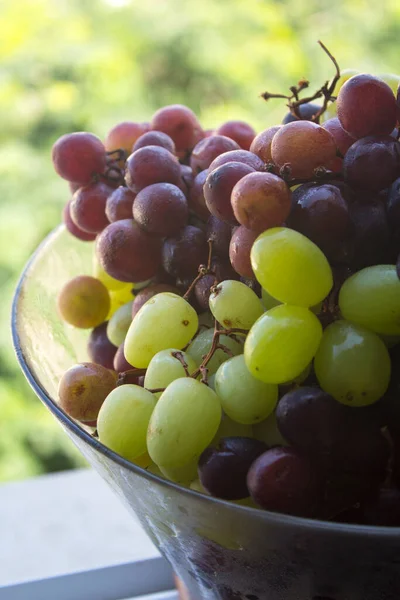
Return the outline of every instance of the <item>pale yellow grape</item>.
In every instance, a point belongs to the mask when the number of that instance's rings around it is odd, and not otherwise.
[[[221,420],[220,425],[216,434],[210,445],[214,446],[218,445],[219,441],[225,437],[253,437],[253,430],[252,425],[245,424],[239,423],[233,420],[224,413],[223,412]]]
[[[318,348],[322,335],[322,327],[317,317],[306,308],[287,305],[280,305],[266,312],[253,326],[246,339],[244,353],[246,365],[254,377],[268,383],[282,384],[299,376],[312,360]]]
[[[170,480],[176,483],[187,486],[198,477],[197,467],[198,463],[198,457],[197,457],[189,463],[181,467],[160,467],[160,470],[163,475]]]
[[[211,349],[214,331],[213,329],[206,329],[197,334],[186,350],[198,365],[202,364],[203,358]],[[206,366],[210,375],[214,374],[222,363],[230,358],[230,355],[222,349],[217,349]],[[220,344],[228,348],[228,349],[233,355],[237,355],[243,353],[243,344],[233,338],[226,335],[221,335],[219,339]]]
[[[395,265],[377,265],[362,269],[346,280],[341,288],[339,296],[339,307],[343,316],[347,320],[360,325],[376,333],[391,336],[400,336],[400,281],[397,275]]]
[[[384,73],[377,76],[381,79],[391,88],[395,96],[397,95],[397,91],[400,84],[400,75],[395,74],[391,73]]]
[[[133,461],[145,454],[147,449],[146,442],[146,436],[149,421],[157,400],[150,392],[139,386],[130,384],[126,384],[115,388],[106,398],[100,410],[97,421],[97,428],[100,441],[111,449],[127,459]]]
[[[172,348],[182,349],[192,339],[198,328],[198,320],[197,313],[189,303],[181,297],[173,293],[163,292],[152,297],[141,307],[131,324],[126,337],[124,347],[125,356],[128,362],[138,368],[147,368],[152,358],[161,350]]]
[[[253,428],[253,434],[255,438],[266,443],[268,447],[283,446],[289,446],[288,442],[284,439],[278,428],[276,418],[275,412],[274,412],[263,421],[254,425]]]
[[[110,276],[102,267],[97,258],[97,255],[94,248],[92,263],[93,269],[92,267],[93,276],[100,280],[105,286],[109,291],[113,291],[120,290],[124,289],[128,284],[132,288],[132,284],[125,283],[127,282],[120,281]]]
[[[258,237],[252,246],[251,255],[251,262],[256,278],[264,289],[274,298],[281,302],[298,306],[310,307],[320,302],[327,296],[333,285],[332,271],[326,257],[318,247],[306,237],[300,233],[285,227],[280,227],[267,230]]]
[[[110,309],[107,318],[108,321],[116,311],[122,306],[126,304],[134,299],[134,295],[132,291],[132,284],[128,283],[129,284],[125,284],[125,287],[118,290],[110,291]]]
[[[163,393],[157,403],[150,420],[147,436],[147,446],[148,452],[154,462],[165,469],[182,467],[195,460],[210,443],[217,432],[221,419],[221,405],[217,395],[209,387],[195,379],[185,377],[172,382]]]
[[[186,363],[189,373],[193,373],[197,369],[198,365],[188,353],[175,349],[167,349],[159,352],[152,358],[145,374],[144,387],[150,389],[166,388],[172,381],[186,376],[184,368],[181,362],[172,353],[179,352]],[[158,392],[153,394],[159,399],[162,392]]]
[[[217,285],[210,295],[209,300],[210,310],[217,321],[225,328],[231,328],[250,329],[251,327],[264,311],[260,300],[252,289],[243,283],[235,280],[225,280]]]
[[[220,399],[223,410],[231,419],[240,423],[250,425],[254,424],[263,420],[273,412],[276,406],[278,398],[278,386],[274,384],[265,383],[254,377],[247,368],[243,354],[230,359],[222,364],[217,371],[215,378],[215,391]]]
[[[390,356],[384,343],[378,335],[360,326],[344,320],[340,320],[331,324],[325,330],[314,363],[315,372],[321,388],[342,403],[354,407],[366,406],[375,402],[383,396],[389,384],[391,368]]]
[[[146,469],[150,466],[152,462],[150,457],[146,451],[145,453],[140,456],[139,456],[132,460],[133,463],[145,469]]]
[[[118,347],[124,342],[127,332],[132,321],[132,309],[133,299],[119,308],[111,317],[107,325],[107,336],[109,340],[114,346]]]

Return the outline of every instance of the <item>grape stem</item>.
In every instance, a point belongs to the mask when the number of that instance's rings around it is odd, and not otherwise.
[[[188,369],[188,365],[185,360],[184,357],[183,353],[179,351],[175,352],[173,352],[171,353],[173,357],[177,359],[181,364],[185,372],[186,376],[190,376],[189,370]]]
[[[213,356],[217,349],[221,349],[229,355],[232,354],[230,350],[219,342],[221,335],[233,336],[237,333],[247,335],[248,331],[246,330],[237,328],[223,329],[220,328],[220,324],[215,320],[213,337],[211,346],[209,351],[204,357],[201,364],[190,376],[196,379],[203,371]]]
[[[186,301],[189,298],[197,282],[204,276],[208,274],[213,272],[211,268],[212,253],[213,249],[213,242],[210,238],[208,241],[209,250],[208,255],[207,265],[200,265],[198,270],[198,274],[192,282],[189,287],[186,291],[183,297]]]
[[[291,95],[279,94],[274,94],[269,92],[265,92],[260,95],[266,101],[275,98],[280,98],[288,100],[287,106],[292,114],[299,119],[302,119],[298,108],[304,104],[309,103],[316,99],[323,98],[323,104],[313,116],[309,119],[314,122],[318,122],[320,117],[327,109],[329,102],[333,102],[337,99],[333,94],[337,83],[341,76],[339,66],[336,59],[322,42],[318,40],[320,46],[334,64],[336,72],[331,82],[327,81],[312,95],[304,98],[299,98],[300,93],[309,86],[309,82],[304,79],[299,81],[297,85],[289,87]]]
[[[138,377],[145,375],[146,371],[146,369],[139,369],[133,368],[133,369],[122,372],[118,374],[118,378],[116,384],[116,386],[118,386],[131,383],[136,383]]]

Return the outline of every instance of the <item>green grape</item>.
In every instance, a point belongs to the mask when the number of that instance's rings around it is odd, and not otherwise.
[[[133,461],[144,454],[147,450],[146,441],[146,434],[151,415],[156,404],[156,399],[150,392],[139,386],[130,384],[125,384],[114,389],[107,397],[102,405],[98,416],[97,427],[100,441],[111,449],[127,459]]]
[[[181,467],[168,467],[170,468],[160,467],[161,473],[168,479],[176,483],[187,486],[198,477],[197,467],[198,463],[198,457],[197,457],[189,463]]]
[[[265,442],[269,447],[282,446],[289,446],[288,442],[284,439],[278,428],[276,418],[275,411],[268,417],[263,421],[253,426],[253,434],[255,439]]]
[[[147,447],[149,455],[156,464],[165,469],[182,467],[195,460],[210,443],[218,430],[221,418],[221,406],[217,395],[208,386],[194,379],[186,377],[172,382],[162,394],[154,410],[150,420],[147,436]]]
[[[333,396],[338,401],[353,407],[366,406],[373,403],[382,397],[388,387],[390,376],[391,366],[389,353],[383,341],[374,333],[364,328],[343,320],[332,323],[325,330],[314,363],[315,372],[322,389]]]
[[[150,389],[165,388],[175,380],[186,376],[184,368],[181,362],[173,354],[177,352],[181,354],[183,360],[186,362],[189,373],[193,373],[197,369],[198,365],[188,353],[174,349],[167,349],[159,352],[152,358],[146,372],[144,383],[144,387]],[[158,392],[153,394],[159,399],[162,392]]]
[[[191,490],[208,495],[210,495],[208,493],[203,487],[198,477],[191,482],[190,486],[189,486]]]
[[[219,442],[222,438],[229,437],[253,437],[253,429],[252,425],[239,423],[233,420],[224,413],[222,415],[220,425],[216,434],[210,445],[213,446],[217,446]]]
[[[306,308],[287,305],[281,305],[266,312],[254,325],[246,338],[244,354],[247,367],[254,377],[268,383],[274,383],[278,384],[287,382],[299,376],[312,360],[318,348],[322,334],[322,327],[317,317]]]
[[[213,339],[214,331],[211,329],[206,329],[197,334],[186,350],[199,366],[202,362],[204,355],[205,357],[211,348]],[[221,364],[230,358],[230,355],[222,349],[217,349],[206,366],[210,375],[215,374]],[[221,335],[219,339],[221,345],[225,346],[234,356],[241,354],[243,351],[243,344],[235,339],[226,335]]]
[[[125,287],[117,290],[110,291],[110,309],[107,318],[108,321],[116,311],[121,307],[134,299],[134,295],[132,291],[132,284],[125,284]]]
[[[188,302],[176,294],[165,292],[156,295],[149,299],[140,309],[133,320],[127,334],[124,347],[125,356],[128,362],[138,368],[147,368],[152,358],[160,351],[169,348],[176,348],[181,349],[188,344],[198,329],[198,318],[196,312]]]
[[[222,407],[225,413],[233,420],[243,424],[253,424],[263,420],[272,413],[276,406],[278,398],[278,386],[274,384],[265,383],[256,378],[251,374],[246,366],[244,356],[240,355],[230,359],[222,364],[217,371],[215,378],[215,384],[216,392],[221,402]]]
[[[261,302],[253,290],[243,283],[235,280],[225,280],[217,285],[214,291],[211,292],[209,299],[210,310],[217,321],[225,328],[237,328],[249,330],[264,311]]]
[[[273,297],[263,288],[262,289],[262,303],[264,307],[267,311],[273,308],[282,304],[283,303],[278,300],[277,300]]]
[[[132,460],[133,463],[143,468],[148,469],[152,462],[150,457],[146,451],[145,453],[140,456],[139,456]]]
[[[377,265],[362,269],[346,280],[341,288],[339,296],[339,306],[344,319],[362,326],[376,333],[392,336],[400,336],[400,284],[395,265]]]
[[[384,81],[392,90],[395,96],[396,94],[397,96],[397,91],[400,84],[400,76],[396,74],[389,73],[385,73],[377,76]]]
[[[297,231],[282,227],[269,229],[260,235],[253,244],[251,251],[251,262],[256,278],[264,289],[274,298],[282,302],[293,305],[309,307],[317,304],[327,296],[333,284],[332,271],[326,258],[320,249],[306,237]]]
[[[107,336],[109,340],[114,346],[118,347],[124,342],[127,332],[132,321],[132,309],[133,299],[119,308],[111,317],[107,326]]]

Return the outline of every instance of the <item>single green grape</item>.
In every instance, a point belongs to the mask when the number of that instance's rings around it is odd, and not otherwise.
[[[395,96],[397,93],[400,83],[400,76],[396,74],[390,73],[384,73],[377,76],[381,79],[391,88]]]
[[[277,446],[289,446],[288,442],[284,439],[277,426],[276,413],[274,412],[263,421],[253,426],[253,432],[255,439],[262,441],[267,444],[270,448]]]
[[[270,228],[260,235],[253,244],[251,251],[251,262],[256,278],[269,295],[281,302],[297,306],[309,307],[318,304],[327,296],[332,287],[333,279],[331,268],[325,256],[317,246],[301,233],[285,227]]]
[[[253,290],[243,283],[235,280],[225,280],[217,285],[210,295],[209,300],[210,310],[217,321],[225,328],[238,328],[248,330],[264,312],[261,302]]]
[[[132,309],[133,299],[119,308],[111,317],[107,325],[107,337],[112,344],[117,347],[121,345],[124,341],[130,325],[132,321]]]
[[[163,393],[157,403],[150,420],[147,435],[147,447],[149,455],[158,466],[166,469],[183,467],[195,460],[210,443],[217,432],[221,419],[221,405],[216,393],[200,381],[186,377],[172,382]]]
[[[366,406],[375,402],[383,396],[389,384],[391,365],[389,353],[383,341],[374,333],[362,327],[340,319],[328,326],[325,330],[314,363],[315,372],[321,388],[340,402],[353,407]]]
[[[147,430],[151,415],[156,404],[156,399],[150,392],[139,386],[130,384],[126,384],[117,387],[106,398],[100,410],[97,421],[97,428],[100,441],[107,446],[125,458],[134,462],[136,458],[144,455],[147,449],[146,442]]]
[[[243,424],[253,424],[263,420],[272,413],[276,406],[278,398],[278,386],[274,384],[265,383],[254,377],[247,368],[243,354],[232,358],[222,364],[217,371],[215,378],[215,384],[216,392],[221,402],[222,407],[225,413],[233,420]]]
[[[244,353],[246,365],[254,377],[268,383],[282,384],[299,376],[312,360],[318,348],[322,335],[322,327],[317,317],[306,308],[287,305],[280,305],[266,312],[253,326],[246,339]]]
[[[186,362],[189,373],[193,373],[198,366],[191,356],[186,352],[174,349],[167,349],[159,352],[152,358],[145,374],[144,387],[150,389],[166,388],[172,381],[186,376],[185,370],[180,360],[172,354],[179,353],[184,361]],[[157,392],[153,394],[159,399],[162,392]]]
[[[273,297],[263,288],[262,289],[262,303],[266,311],[271,310],[269,309],[273,308],[282,304],[283,303],[278,300],[277,300]]]
[[[341,288],[339,296],[339,305],[343,318],[349,321],[360,325],[376,333],[392,336],[400,336],[400,281],[397,275],[395,265],[377,265],[362,269],[346,280]]]
[[[233,420],[224,413],[222,414],[220,425],[216,434],[210,445],[213,446],[217,446],[219,442],[222,438],[229,437],[253,437],[253,429],[252,425],[245,424],[239,423]]]
[[[168,292],[163,292],[152,297],[141,307],[131,324],[126,337],[124,347],[125,356],[128,362],[138,368],[147,368],[152,358],[160,351],[169,348],[176,348],[181,349],[188,344],[198,329],[198,320],[197,313],[187,301],[178,295]]]
[[[160,467],[162,474],[168,479],[176,483],[187,486],[198,477],[197,466],[199,457],[197,457],[189,463],[181,467]]]
[[[199,366],[203,360],[211,348],[213,339],[214,331],[213,329],[206,329],[197,334],[188,347],[186,351]],[[230,354],[221,348],[220,348],[216,350],[211,359],[206,365],[209,375],[215,374],[222,363],[230,358]],[[227,348],[234,356],[243,353],[243,345],[239,340],[239,336],[235,339],[226,335],[221,335],[219,339],[220,344]]]

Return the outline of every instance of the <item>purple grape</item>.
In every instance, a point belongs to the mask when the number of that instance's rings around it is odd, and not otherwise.
[[[125,357],[124,350],[124,342],[118,348],[115,354],[113,364],[113,369],[118,373],[124,372],[133,369],[134,367],[128,363]]]
[[[148,131],[140,136],[135,142],[132,148],[132,153],[139,149],[148,146],[159,146],[164,148],[170,152],[170,153],[175,154],[175,145],[173,141],[170,136],[162,132],[158,131]]]
[[[346,182],[352,187],[368,191],[379,191],[390,186],[399,175],[400,169],[400,144],[389,135],[381,135],[379,136],[369,136],[358,140],[348,149],[343,162],[343,171]]]
[[[156,183],[171,183],[179,186],[181,179],[180,165],[177,158],[171,154],[168,150],[159,146],[148,146],[138,149],[130,155],[126,162],[126,171],[125,178],[127,186],[134,192],[137,193],[147,186]]]
[[[205,221],[209,218],[210,214],[205,201],[204,192],[203,188],[209,172],[210,171],[206,169],[202,171],[196,176],[190,189],[188,203],[189,201],[189,208],[201,219]]]
[[[202,139],[194,148],[190,160],[190,165],[194,173],[198,173],[208,168],[215,158],[222,154],[232,150],[240,149],[240,146],[233,140],[223,135],[215,135]]]
[[[114,222],[120,220],[132,218],[132,209],[136,194],[124,186],[119,186],[116,190],[115,189],[107,199],[105,212],[107,217],[110,222]]]
[[[107,336],[107,328],[108,320],[92,330],[89,337],[87,350],[91,362],[99,364],[106,368],[110,369],[114,369],[114,358],[118,349],[110,342]]]
[[[299,106],[299,112],[301,120],[308,120],[312,121],[312,118],[318,111],[321,108],[320,105],[313,103],[309,102],[303,104]],[[282,124],[286,124],[295,121],[299,120],[299,118],[289,111],[282,120]],[[319,124],[319,117],[318,120],[313,121]]]
[[[66,228],[73,236],[82,241],[94,241],[96,238],[96,234],[87,232],[80,229],[74,222],[71,217],[70,211],[70,207],[72,200],[70,200],[65,206],[63,210],[62,216],[64,224]]]
[[[241,437],[229,437],[220,439],[218,448],[210,447],[205,450],[200,457],[198,465],[198,471],[200,480],[204,488],[213,496],[232,500],[244,498],[249,496],[249,492],[246,480],[247,474],[253,462],[263,453],[268,449],[265,443],[251,438]]]
[[[265,167],[265,164],[262,159],[252,152],[240,149],[238,150],[234,150],[221,154],[214,159],[209,168],[209,173],[221,166],[227,163],[232,162],[238,163],[245,164],[250,167],[256,171],[263,171]]]
[[[167,238],[164,242],[162,249],[162,263],[165,270],[171,275],[182,278],[189,277],[195,277],[201,264],[206,264],[208,255],[208,246],[205,233],[198,228],[188,225],[176,236]]]
[[[203,312],[209,310],[209,297],[211,293],[211,289],[217,282],[216,276],[211,274],[207,274],[200,278],[195,285],[194,290],[195,297],[200,310]]]
[[[133,216],[136,223],[149,233],[158,235],[162,237],[174,236],[187,225],[188,215],[188,206],[186,198],[184,194],[177,186],[167,183],[157,183],[148,186],[139,192],[136,197],[133,207]]]
[[[207,239],[213,241],[213,255],[217,255],[223,258],[227,259],[229,252],[229,247],[232,235],[232,230],[231,226],[220,219],[212,215],[211,214],[208,220],[206,229]]]
[[[213,170],[209,169],[209,174],[204,185],[204,195],[207,207],[212,215],[231,225],[237,225],[238,223],[233,211],[231,200],[232,191],[235,186],[244,176],[254,172],[254,169],[242,163],[236,162],[232,162],[224,164]]]
[[[70,209],[71,218],[79,228],[90,233],[100,233],[109,223],[108,219],[105,212],[108,197],[113,193],[113,189],[109,186],[102,182],[96,182],[80,188],[76,191],[72,198]]]

